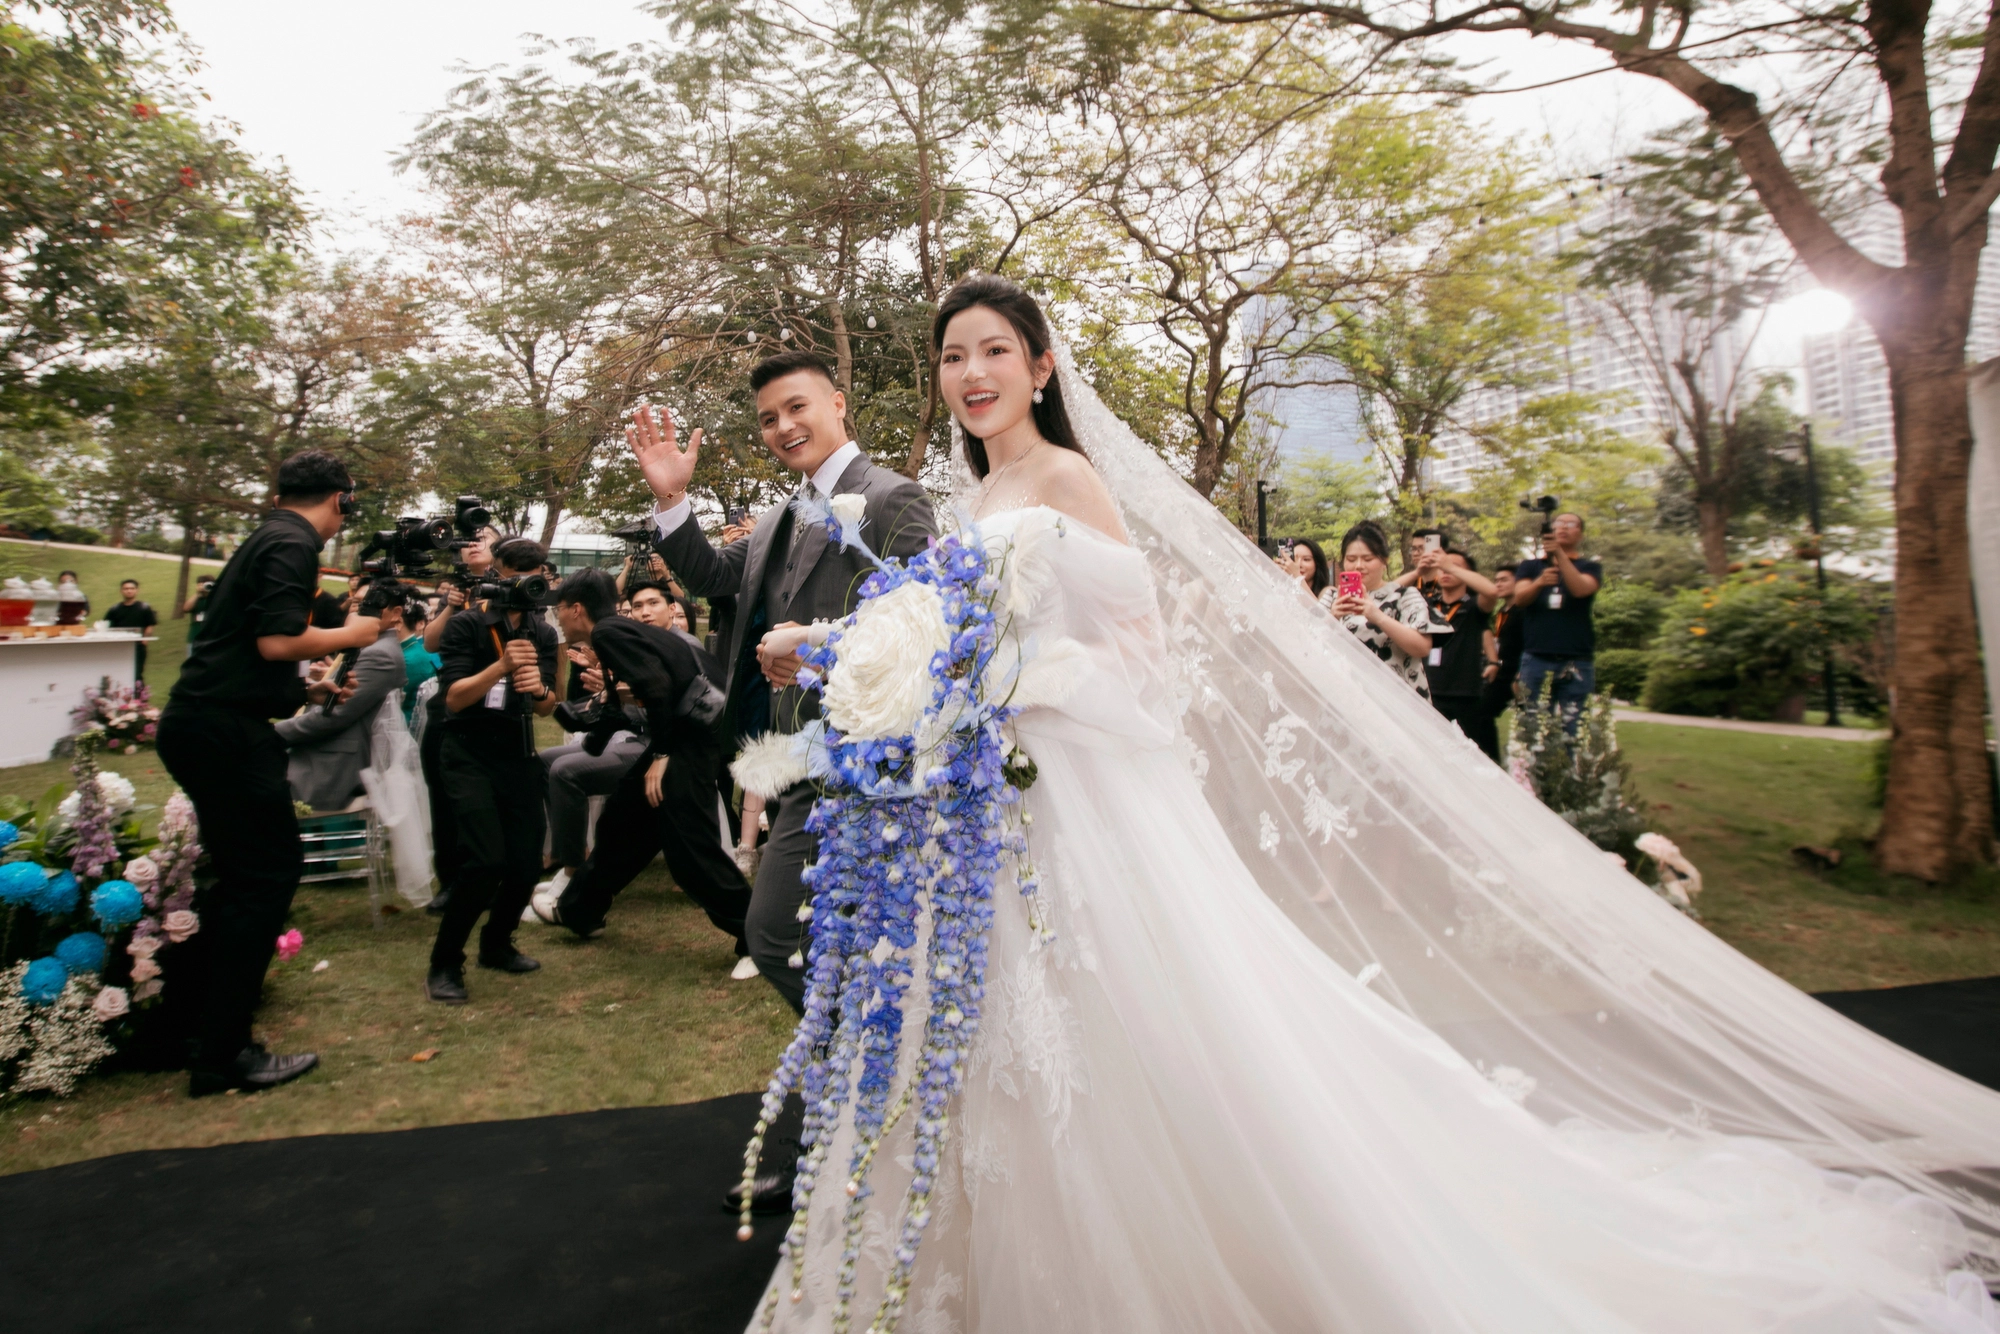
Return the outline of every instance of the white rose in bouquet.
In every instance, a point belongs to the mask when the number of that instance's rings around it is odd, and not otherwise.
[[[933,656],[950,645],[941,596],[931,585],[910,581],[863,604],[836,644],[836,661],[828,676],[823,695],[827,723],[849,738],[867,740],[913,734],[936,689],[929,667]]]

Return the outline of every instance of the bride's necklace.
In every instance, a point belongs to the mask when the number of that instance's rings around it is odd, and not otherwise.
[[[1037,451],[1045,442],[1038,439],[1017,456],[988,477],[982,489],[982,499],[992,494],[1002,477]]]

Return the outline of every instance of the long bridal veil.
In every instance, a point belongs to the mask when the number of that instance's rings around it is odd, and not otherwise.
[[[1617,1131],[1755,1136],[1775,1142],[1823,1168],[1891,1179],[1952,1209],[1968,1229],[1972,1266],[2000,1278],[2000,1096],[1876,1036],[1778,979],[1667,905],[1511,780],[1326,615],[1099,401],[1061,349],[1061,391],[1082,444],[1115,495],[1133,540],[1150,563],[1167,638],[1180,753],[1258,884],[1327,955],[1447,1041],[1538,1118]]]

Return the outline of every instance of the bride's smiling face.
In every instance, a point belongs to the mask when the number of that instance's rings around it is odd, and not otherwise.
[[[1030,416],[1034,391],[1054,372],[1053,353],[1044,353],[1041,366],[1032,362],[1024,339],[1005,316],[986,306],[974,306],[955,315],[946,326],[940,353],[940,387],[950,410],[969,434],[987,440],[1003,436]]]

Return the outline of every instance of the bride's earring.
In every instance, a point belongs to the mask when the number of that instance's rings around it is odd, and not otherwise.
[[[1033,392],[1032,399],[1035,404],[1041,404],[1044,400],[1043,392],[1039,387]]]

